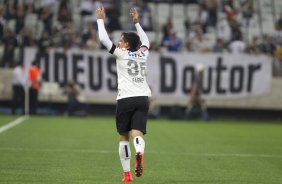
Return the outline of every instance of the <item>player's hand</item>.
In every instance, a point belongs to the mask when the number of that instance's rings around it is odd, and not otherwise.
[[[135,8],[131,8],[130,11],[130,15],[132,16],[134,24],[138,23],[139,21],[139,16],[137,10]]]
[[[96,11],[97,19],[103,19],[104,21],[105,17],[105,12],[104,7],[99,7],[99,9],[98,7]]]

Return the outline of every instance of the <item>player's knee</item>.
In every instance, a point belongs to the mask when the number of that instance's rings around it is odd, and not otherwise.
[[[133,129],[132,130],[131,134],[133,138],[137,136],[143,136],[143,132],[139,130]]]
[[[129,133],[120,133],[120,141],[129,141]]]

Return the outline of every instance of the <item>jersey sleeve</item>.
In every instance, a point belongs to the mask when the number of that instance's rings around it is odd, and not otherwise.
[[[124,57],[127,55],[127,51],[119,48],[115,46],[117,45],[113,44],[112,45],[112,46],[109,52],[111,54],[117,58],[118,59],[126,58]]]
[[[98,32],[99,38],[101,42],[107,49],[109,51],[112,45],[113,44],[108,35],[105,28],[104,21],[101,19],[97,19],[98,28]]]
[[[141,46],[139,50],[138,49],[138,53],[143,57],[141,58],[147,59],[147,58],[149,54],[149,49],[145,46]]]
[[[146,34],[139,23],[136,23],[135,26],[137,30],[138,34],[140,38],[141,43],[141,47],[146,47],[148,50],[150,46],[149,40]]]

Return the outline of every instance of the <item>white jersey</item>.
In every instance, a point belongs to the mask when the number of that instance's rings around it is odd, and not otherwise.
[[[149,53],[148,49],[150,44],[148,38],[146,34],[138,22],[135,25],[142,44],[139,50],[135,52],[132,52],[128,50],[119,48],[116,47],[109,38],[105,28],[103,19],[97,19],[98,28],[98,32],[99,38],[102,44],[106,47],[108,51],[116,57],[117,72],[118,78],[118,93],[117,100],[130,97],[145,96],[151,96],[151,92],[146,80],[147,68],[147,58]]]
[[[146,79],[147,71],[147,59],[149,52],[147,48],[143,47],[138,50],[139,51],[133,52],[129,51],[125,49],[121,49],[116,47],[117,48],[112,48],[114,49],[112,54],[116,57],[117,72],[118,78],[118,93],[117,100],[124,98],[140,96],[151,96],[151,91],[148,84]]]

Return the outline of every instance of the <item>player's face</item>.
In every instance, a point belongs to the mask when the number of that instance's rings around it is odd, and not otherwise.
[[[128,46],[128,42],[125,42],[124,37],[123,35],[122,35],[119,41],[118,46],[120,48],[126,48],[127,50]]]

